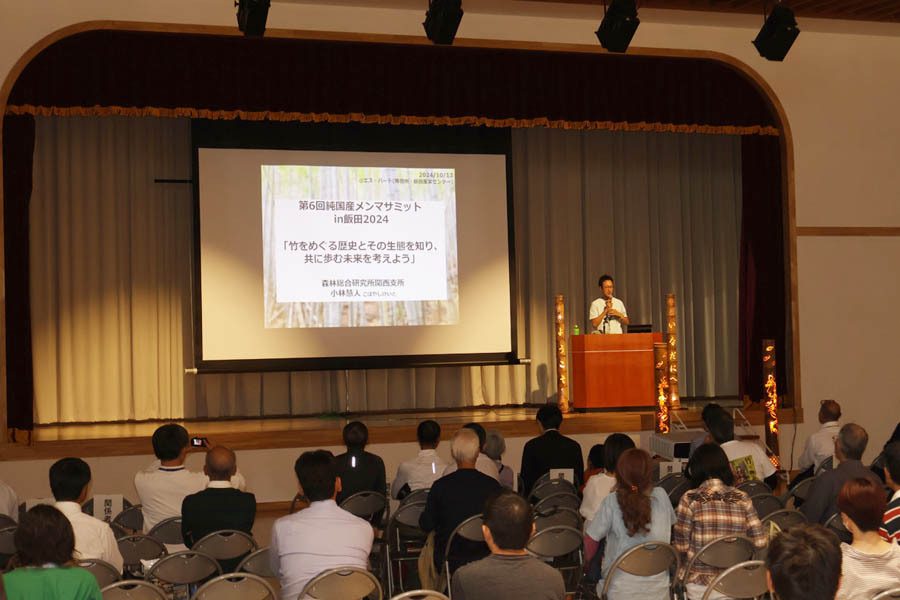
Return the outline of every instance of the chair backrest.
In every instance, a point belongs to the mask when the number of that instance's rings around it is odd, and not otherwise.
[[[236,558],[257,550],[258,546],[254,539],[245,532],[236,530],[220,530],[209,534],[203,537],[192,546],[193,550],[205,553],[219,560],[224,560]]]
[[[532,489],[535,489],[547,482],[550,481],[550,471],[542,475],[536,480],[532,486]]]
[[[393,549],[399,549],[404,539],[423,539],[428,536],[419,526],[419,519],[427,503],[423,500],[418,502],[412,502],[401,504],[397,511],[391,516],[386,529],[386,538]]]
[[[900,599],[900,587],[898,587],[893,589],[882,592],[875,596],[872,600],[887,600]]]
[[[289,514],[292,514],[304,508],[309,505],[309,501],[306,497],[299,493],[297,493],[292,500],[289,510]]]
[[[213,578],[205,583],[191,596],[191,600],[277,600],[278,597],[273,587],[262,577],[249,573],[229,573]]]
[[[419,589],[421,590],[416,590],[408,591],[394,596],[389,600],[450,600],[447,595],[431,590]]]
[[[157,539],[166,544],[183,544],[184,542],[181,529],[182,519],[180,516],[176,516],[167,518],[157,523],[148,533],[148,535]]]
[[[809,492],[811,486],[815,478],[813,477],[808,477],[789,490],[789,497],[793,497],[801,501],[805,501]]]
[[[11,527],[15,528],[17,526],[17,522],[11,517],[5,514],[0,514],[0,529],[3,529]]]
[[[423,502],[427,500],[428,493],[430,492],[430,488],[424,488],[413,491],[404,497],[401,501],[401,505],[403,504],[417,502]]]
[[[784,507],[780,499],[772,494],[764,492],[753,496],[750,499],[760,519],[764,518],[767,515],[784,508]]]
[[[16,549],[14,541],[14,537],[17,526],[13,525],[0,529],[0,554],[4,554],[11,555],[16,553]]]
[[[772,490],[763,481],[752,479],[743,482],[735,487],[738,489],[745,492],[748,496],[752,497],[758,494],[766,493],[771,494]]]
[[[601,593],[601,598],[606,598],[608,588],[617,571],[623,571],[634,575],[646,577],[674,569],[676,574],[680,566],[680,559],[677,550],[669,544],[661,542],[645,542],[630,549],[621,555],[610,568]]]
[[[567,492],[561,492],[546,497],[539,501],[535,506],[535,511],[540,512],[546,512],[555,507],[567,507],[576,510],[580,507],[581,501],[577,495]]]
[[[584,521],[579,512],[573,509],[562,506],[553,507],[545,513],[535,513],[534,521],[536,533],[548,527],[562,525],[574,528],[579,530],[583,530]]]
[[[123,511],[114,517],[112,522],[117,524],[133,532],[139,532],[143,530],[143,516],[141,503],[123,509]]]
[[[355,567],[340,567],[327,570],[319,574],[309,582],[299,596],[301,599],[308,595],[317,600],[353,600],[365,598],[372,600],[381,600],[383,596],[381,585],[377,578],[371,573],[363,569]],[[375,591],[375,597],[370,596]]]
[[[852,541],[852,534],[845,527],[839,513],[834,513],[826,522],[824,526],[836,534],[841,541],[850,544]]]
[[[780,530],[785,530],[798,525],[805,524],[807,521],[805,515],[797,510],[789,509],[784,509],[773,512],[761,519],[764,530],[768,533],[773,522]]]
[[[106,586],[101,589],[103,600],[169,600],[166,592],[160,587],[147,581],[130,579],[128,580],[121,580]]]
[[[384,510],[387,505],[387,500],[384,494],[378,492],[368,491],[360,491],[348,497],[340,504],[340,508],[345,510],[358,517],[368,520],[378,513]]]
[[[81,568],[86,570],[93,574],[100,588],[103,588],[121,579],[121,575],[115,567],[107,562],[99,559],[85,559],[77,561],[76,565]]]
[[[666,492],[667,496],[675,486],[686,479],[685,475],[681,472],[674,472],[668,474],[658,481],[656,486],[661,488]]]
[[[820,464],[815,471],[815,475],[817,475],[824,471],[831,470],[833,469],[834,461],[834,457],[830,456],[823,460]]]
[[[728,568],[717,576],[706,589],[702,600],[708,600],[714,591],[732,598],[756,598],[768,592],[765,563],[758,560],[752,560],[739,563]]]
[[[255,551],[244,558],[238,565],[234,572],[247,572],[262,577],[276,577],[271,568],[269,553],[271,548],[266,547]]]
[[[565,479],[559,478],[546,481],[540,484],[536,484],[529,495],[529,501],[533,503],[537,503],[550,496],[560,493],[569,493],[577,496],[577,489],[572,483]]]
[[[197,583],[206,579],[211,576],[221,574],[221,569],[217,561],[212,557],[206,554],[192,550],[189,550],[168,555],[157,561],[147,572],[145,578],[149,580],[155,578],[161,581],[173,584],[188,584]]]
[[[581,548],[584,538],[582,530],[562,525],[546,527],[541,531],[534,534],[529,540],[526,546],[528,552],[542,558],[553,558],[567,556]]]
[[[109,524],[117,540],[127,536],[132,535],[132,532],[126,529],[122,526],[114,522],[110,522]]]
[[[135,566],[140,564],[141,559],[149,560],[158,558],[167,554],[167,551],[163,543],[156,539],[146,535],[138,534],[117,539],[117,545],[126,566]]]
[[[449,561],[450,551],[454,540],[459,536],[471,541],[484,541],[483,531],[481,527],[483,523],[483,515],[479,514],[468,518],[461,522],[451,533],[447,541],[444,554],[445,568],[445,574],[449,573]]]
[[[684,571],[682,584],[686,584],[695,564],[699,562],[703,564],[721,569],[725,569],[735,565],[756,558],[756,550],[753,544],[748,538],[741,536],[725,536],[713,540],[702,547],[688,562]]]
[[[675,482],[668,494],[671,503],[673,507],[677,507],[683,495],[690,490],[692,484],[689,479],[682,477]]]

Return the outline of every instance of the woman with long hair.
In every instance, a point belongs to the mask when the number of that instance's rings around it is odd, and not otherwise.
[[[606,540],[601,578],[597,586],[598,594],[602,589],[612,564],[627,550],[642,543],[654,541],[668,543],[675,517],[671,504],[664,490],[654,487],[652,483],[653,462],[647,451],[632,448],[622,453],[617,462],[615,470],[616,484],[614,492],[607,496],[586,530],[585,541],[585,558],[588,563],[597,551],[600,540]],[[669,599],[669,578],[667,573],[646,577],[637,576],[621,571],[615,574],[607,591],[610,600],[639,598],[648,600]]]
[[[866,478],[856,478],[845,482],[838,495],[837,504],[843,524],[852,533],[852,544],[841,543],[842,561],[842,574],[836,600],[868,600],[883,591],[900,587],[900,545],[887,542],[880,537],[879,530],[886,505],[884,490]]]
[[[697,448],[690,458],[686,474],[694,488],[682,496],[676,511],[673,544],[680,553],[683,567],[708,543],[723,536],[747,536],[758,550],[764,548],[767,542],[764,530],[751,501],[745,493],[733,487],[734,475],[725,452],[716,444],[708,443]],[[689,600],[700,600],[709,584],[720,572],[718,568],[695,562],[687,578],[686,592]],[[726,597],[713,591],[710,600]]]
[[[622,453],[629,449],[635,448],[634,441],[627,435],[620,433],[614,433],[606,438],[603,448],[603,465],[595,465],[604,467],[605,471],[588,480],[583,491],[583,499],[579,510],[588,526],[604,500],[610,493],[616,484],[615,471],[618,460]]]
[[[15,533],[14,540],[20,567],[3,575],[0,587],[0,596],[9,600],[26,600],[38,598],[51,598],[55,600],[103,600],[96,580],[92,574],[85,570],[74,566],[75,536],[69,520],[55,507],[47,505],[36,505],[22,517]]]

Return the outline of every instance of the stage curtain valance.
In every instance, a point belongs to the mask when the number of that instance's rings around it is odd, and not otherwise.
[[[540,127],[668,132],[778,135],[776,121],[763,97],[744,76],[726,64],[710,60],[565,52],[353,42],[116,31],[105,30],[81,33],[58,41],[35,56],[18,79],[9,98],[7,113],[49,116],[143,116],[296,121]]]

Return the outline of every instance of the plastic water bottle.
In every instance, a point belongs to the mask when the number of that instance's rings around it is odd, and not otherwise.
[[[573,335],[580,335],[580,329],[578,324],[575,324],[573,328]]]

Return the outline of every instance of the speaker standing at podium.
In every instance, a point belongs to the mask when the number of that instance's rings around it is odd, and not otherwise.
[[[601,297],[593,301],[590,307],[589,317],[594,328],[594,333],[611,334],[624,334],[623,325],[629,324],[625,306],[621,300],[613,296],[614,288],[614,279],[608,275],[603,275],[599,280],[599,286],[602,293]]]

